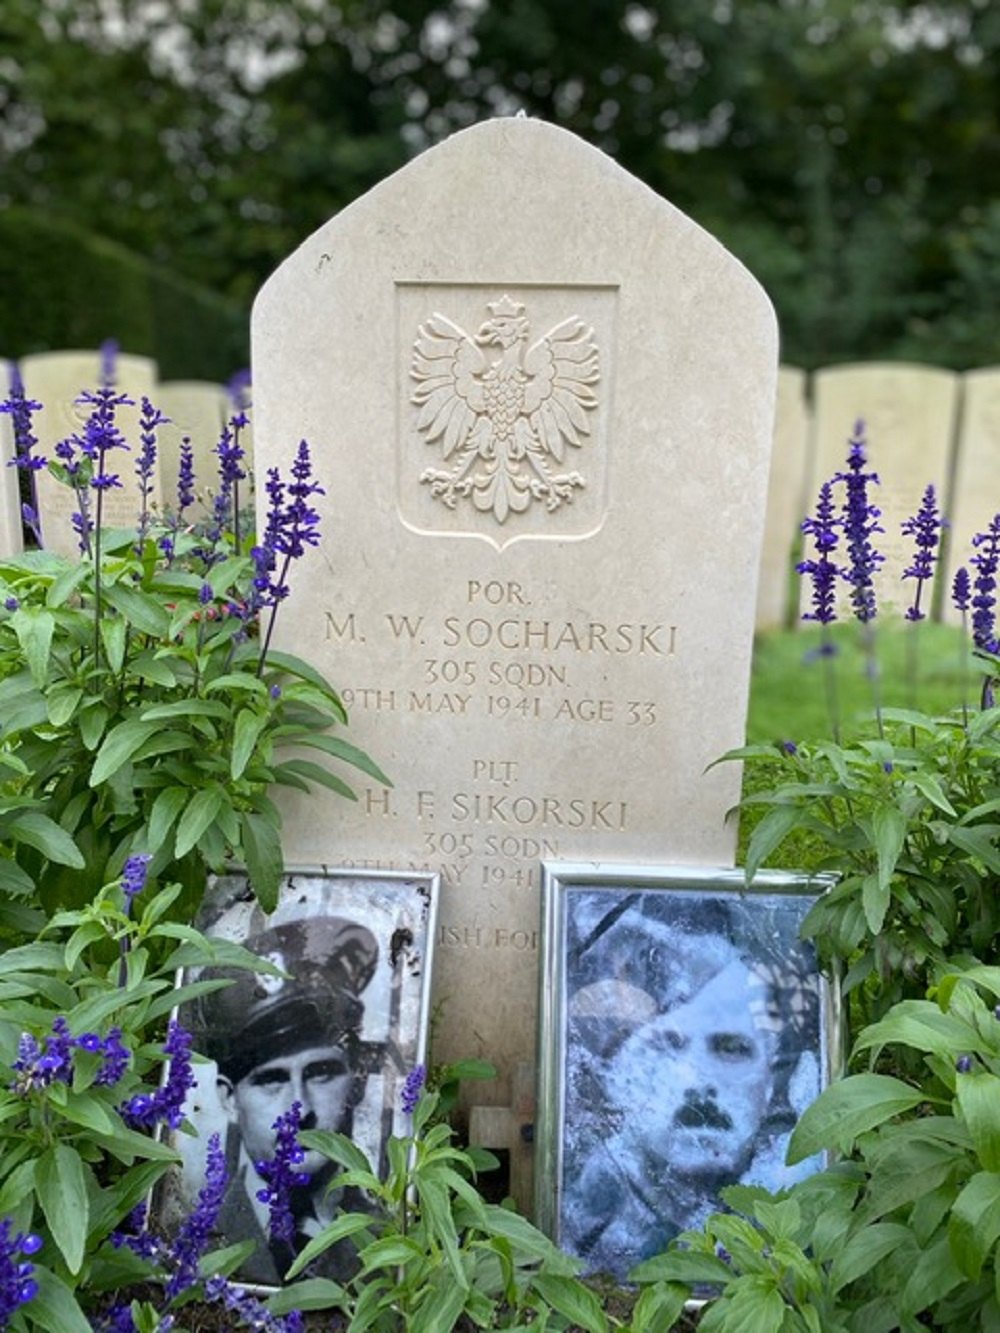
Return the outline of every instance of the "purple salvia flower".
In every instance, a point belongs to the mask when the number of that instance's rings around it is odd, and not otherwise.
[[[226,391],[233,406],[238,413],[244,413],[251,407],[251,373],[249,368],[243,368],[234,373],[226,384]]]
[[[139,551],[148,526],[149,507],[153,492],[157,452],[157,430],[162,425],[168,423],[170,419],[151,403],[148,397],[142,396],[139,428],[140,450],[136,462],[135,469],[139,485],[140,499],[140,511],[138,528]]]
[[[274,1315],[254,1296],[236,1286],[224,1277],[216,1275],[206,1279],[203,1289],[206,1300],[214,1304],[220,1304],[239,1319],[242,1324],[261,1333],[304,1333],[304,1317],[299,1311],[292,1311],[283,1316]]]
[[[46,459],[34,452],[38,442],[33,429],[33,413],[42,410],[42,404],[26,397],[20,370],[16,363],[10,362],[9,367],[9,390],[7,398],[0,406],[0,413],[11,415],[15,450],[15,456],[7,465],[32,472],[46,467]]]
[[[973,582],[975,592],[971,599],[973,636],[974,645],[985,652],[996,653],[1000,647],[995,634],[996,578],[1000,548],[1000,512],[994,517],[986,531],[975,535],[971,541],[976,551],[969,562],[977,568]]]
[[[117,374],[117,363],[120,351],[120,346],[117,340],[113,338],[108,338],[103,341],[100,347],[100,373],[103,387],[110,389],[115,385]]]
[[[25,502],[21,506],[21,514],[23,522],[32,534],[38,546],[43,546],[39,519],[36,507]]]
[[[204,581],[199,589],[198,598],[200,605],[205,606],[214,601],[214,593],[210,584]]]
[[[95,1086],[115,1086],[123,1076],[129,1063],[130,1053],[121,1041],[122,1031],[120,1027],[114,1025],[108,1032],[102,1046],[103,1063],[94,1080]]]
[[[298,1141],[302,1107],[300,1102],[294,1101],[288,1111],[277,1118],[272,1127],[276,1132],[274,1158],[253,1163],[257,1172],[266,1183],[266,1188],[257,1191],[257,1198],[269,1206],[269,1229],[272,1237],[294,1244],[296,1228],[291,1205],[292,1190],[310,1184],[311,1175],[299,1169],[305,1158],[305,1153]]]
[[[871,536],[885,530],[876,522],[882,512],[868,500],[868,485],[880,483],[877,473],[864,471],[866,459],[863,421],[858,420],[850,443],[846,471],[837,473],[834,480],[845,482],[846,496],[842,510],[845,541],[849,563],[844,575],[851,588],[851,601],[856,618],[864,624],[876,619],[876,606],[873,577],[885,557],[872,547]]]
[[[12,1067],[16,1076],[10,1090],[23,1096],[35,1090],[47,1087],[55,1082],[69,1083],[72,1078],[72,1049],[73,1043],[65,1017],[59,1015],[53,1020],[52,1029],[40,1045],[30,1033],[23,1033],[18,1044],[18,1053]]]
[[[834,513],[831,482],[826,482],[820,488],[815,517],[807,517],[801,524],[802,532],[813,539],[816,557],[798,562],[797,572],[811,577],[813,586],[812,602],[813,610],[802,614],[802,620],[814,620],[822,624],[832,623],[836,619],[835,598],[835,585],[840,569],[829,557],[838,544],[837,523]]]
[[[151,1128],[161,1121],[176,1129],[184,1119],[183,1109],[187,1094],[196,1082],[191,1067],[191,1035],[175,1020],[171,1019],[163,1049],[165,1055],[170,1058],[165,1084],[153,1094],[137,1094],[119,1107],[119,1113],[130,1128]]]
[[[903,572],[902,579],[912,578],[917,581],[913,601],[904,616],[908,621],[916,622],[927,617],[920,607],[921,596],[924,585],[932,578],[941,532],[946,523],[939,513],[934,485],[930,483],[925,490],[921,505],[916,514],[904,520],[901,526],[902,534],[913,537],[916,548],[913,561]]]
[[[190,437],[186,436],[181,440],[177,488],[177,516],[179,520],[184,511],[194,503],[195,496],[194,483],[194,457],[193,448]]]
[[[126,1248],[145,1259],[166,1261],[167,1249],[163,1242],[147,1230],[147,1209],[145,1203],[139,1203],[129,1214],[124,1223],[124,1229],[112,1231],[108,1238],[115,1249]]]
[[[19,600],[14,596],[8,596],[4,602],[4,608],[9,612],[13,612],[19,609]]]
[[[138,853],[129,856],[125,862],[121,878],[121,888],[127,911],[131,908],[133,899],[144,890],[148,874],[148,868],[152,858],[151,853]]]
[[[405,1081],[400,1096],[400,1100],[403,1111],[408,1115],[412,1114],[416,1107],[426,1080],[426,1069],[424,1065],[418,1064],[411,1069]]]
[[[6,1329],[11,1318],[19,1308],[30,1302],[38,1293],[38,1282],[33,1278],[34,1266],[23,1257],[36,1254],[42,1246],[42,1239],[34,1234],[12,1231],[12,1219],[4,1218],[0,1223],[0,1330]]]
[[[165,1296],[171,1300],[198,1281],[198,1266],[209,1244],[223,1200],[227,1181],[225,1158],[218,1133],[213,1133],[208,1142],[205,1184],[200,1191],[194,1208],[183,1224],[170,1248],[172,1258],[176,1266],[165,1289]]]
[[[275,550],[292,559],[299,558],[303,553],[306,545],[317,545],[319,541],[319,514],[307,503],[311,495],[322,495],[326,492],[311,479],[312,468],[307,440],[302,439],[291,468],[293,480],[286,487],[291,501],[285,510],[274,540]]]
[[[231,485],[246,478],[246,473],[240,464],[246,452],[239,446],[231,423],[224,428],[216,449],[219,462],[219,476],[222,483]]]
[[[971,589],[970,578],[967,568],[962,565],[955,573],[952,586],[952,598],[955,608],[964,616],[970,608]]]

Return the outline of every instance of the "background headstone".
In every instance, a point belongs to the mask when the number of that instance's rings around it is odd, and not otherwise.
[[[957,444],[952,491],[947,508],[951,526],[947,536],[947,557],[943,571],[941,600],[942,618],[951,623],[960,624],[961,616],[954,608],[951,598],[951,583],[957,569],[964,564],[974,579],[976,570],[968,562],[974,550],[970,542],[975,533],[985,531],[1000,510],[1000,368],[989,367],[968,372],[962,377],[963,401],[960,432]]]
[[[761,557],[756,620],[756,629],[774,629],[784,625],[788,617],[793,587],[791,567],[793,547],[799,537],[799,525],[806,512],[806,482],[810,436],[810,420],[806,398],[806,373],[798,368],[783,366],[779,368],[773,453],[770,466],[763,547]]]
[[[443,879],[432,1032],[433,1058],[487,1057],[501,1069],[479,1100],[506,1105],[516,1065],[535,1056],[540,858],[731,864],[735,830],[723,818],[740,794],[738,765],[706,766],[742,742],[775,392],[776,338],[773,310],[758,283],[709,235],[583,140],[543,123],[517,117],[483,123],[426,152],[308,238],[261,289],[251,320],[257,468],[289,467],[300,438],[311,442],[320,482],[324,540],[293,573],[291,599],[278,618],[277,644],[309,659],[342,690],[351,714],[350,738],[370,751],[395,782],[391,792],[361,780],[356,806],[320,792],[285,801],[285,855],[290,864],[440,869]]]
[[[218,478],[218,457],[216,451],[222,429],[229,415],[229,404],[224,388],[214,383],[198,381],[172,381],[159,384],[155,391],[155,404],[172,420],[160,430],[160,475],[164,505],[176,507],[178,474],[181,441],[186,435],[192,443],[196,491],[204,506],[214,494]],[[241,437],[241,442],[246,449],[246,440]]]
[[[20,509],[19,470],[7,465],[14,458],[15,448],[11,417],[4,412],[0,417],[0,558],[21,554],[23,546]],[[10,387],[8,362],[0,360],[0,395],[6,399]]]
[[[82,432],[92,407],[77,401],[82,391],[95,391],[101,384],[101,353],[92,351],[45,352],[26,357],[20,363],[26,394],[41,403],[44,409],[34,415],[39,454],[49,459],[54,457],[54,446],[66,437]],[[118,408],[115,417],[131,448],[113,451],[108,470],[119,474],[123,488],[106,491],[103,509],[105,527],[133,527],[138,520],[139,502],[135,465],[139,446],[138,425],[142,395],[155,399],[156,365],[146,358],[119,353],[116,359],[116,390],[134,399],[135,406]],[[77,507],[74,492],[56,481],[44,468],[34,473],[42,538],[45,548],[69,556],[77,555],[80,549],[70,520]],[[158,498],[158,482],[154,487],[154,498]]]
[[[874,578],[877,606],[881,609],[901,611],[912,601],[913,582],[901,582],[902,571],[911,563],[914,550],[912,539],[901,534],[900,524],[918,510],[927,484],[934,483],[940,506],[945,502],[958,399],[958,374],[937,368],[899,363],[849,364],[817,371],[812,382],[816,440],[807,495],[807,511],[814,514],[818,486],[846,467],[848,443],[857,420],[864,420],[868,449],[868,469],[879,473],[880,485],[871,489],[871,499],[883,511],[879,521],[885,532],[874,537],[875,545],[887,557]],[[839,597],[840,615],[849,615],[849,588],[845,582]],[[809,580],[802,580],[803,606],[810,596]]]

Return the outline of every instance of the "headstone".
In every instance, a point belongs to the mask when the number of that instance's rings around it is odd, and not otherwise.
[[[810,421],[806,397],[806,373],[798,368],[783,366],[779,368],[774,441],[770,469],[756,618],[757,630],[778,628],[784,625],[788,616],[792,589],[792,555],[807,500],[805,488],[810,437]]]
[[[286,800],[284,850],[289,864],[440,869],[444,878],[435,968],[434,1060],[486,1057],[502,1074],[478,1100],[509,1107],[517,1063],[534,1058],[540,858],[732,864],[735,828],[723,818],[741,790],[738,765],[707,766],[743,738],[776,374],[775,316],[760,286],[712,237],[594,148],[567,132],[528,118],[501,118],[470,128],[427,152],[320,228],[279,269],[260,292],[251,318],[257,467],[288,469],[301,438],[310,441],[322,485],[323,542],[294,571],[275,642],[314,663],[341,689],[351,714],[350,738],[376,757],[395,783],[391,791],[362,780],[356,805],[320,792]]]
[[[41,456],[53,458],[55,446],[63,439],[82,432],[91,410],[90,405],[78,401],[82,391],[95,391],[101,384],[101,355],[97,350],[47,352],[25,357],[20,364],[26,393],[44,406],[33,418]],[[144,357],[121,354],[116,357],[116,389],[132,398],[136,405],[117,409],[116,418],[131,449],[116,451],[108,466],[119,475],[123,487],[105,491],[103,509],[105,527],[134,527],[138,519],[139,503],[135,466],[139,446],[138,425],[142,395],[155,398],[156,363]],[[70,518],[78,508],[74,492],[58,482],[44,469],[34,473],[43,547],[67,556],[77,556],[79,549]]]
[[[8,465],[15,455],[14,437],[10,415],[3,413],[0,417],[0,559],[20,554],[23,548],[21,521],[19,484],[19,470]],[[0,360],[0,393],[5,399],[9,391],[9,363]]]
[[[880,485],[872,491],[871,499],[883,511],[879,521],[885,532],[873,540],[886,558],[874,578],[877,606],[887,611],[901,612],[912,600],[913,584],[901,579],[914,554],[913,540],[901,534],[901,523],[918,511],[927,484],[934,483],[940,505],[945,499],[958,399],[958,376],[953,372],[928,366],[897,363],[847,364],[815,371],[813,395],[816,440],[807,495],[807,511],[813,513],[820,484],[845,468],[850,436],[858,419],[863,420],[868,444],[868,466],[880,476]],[[849,590],[845,582],[840,598],[840,615],[849,615]],[[803,579],[803,606],[811,593]]]
[[[228,399],[223,386],[203,381],[167,381],[156,386],[154,402],[171,420],[161,430],[161,478],[163,503],[171,508],[176,506],[181,443],[186,436],[192,444],[196,493],[204,504],[214,493],[218,478],[218,457],[215,451],[223,427],[229,415]]]
[[[989,367],[968,372],[962,377],[963,389],[962,423],[957,446],[953,487],[947,510],[951,525],[947,535],[947,555],[943,571],[942,618],[951,623],[959,623],[961,618],[951,600],[951,584],[956,570],[964,564],[974,579],[976,570],[968,564],[974,550],[970,541],[976,533],[984,531],[1000,510],[1000,368]]]

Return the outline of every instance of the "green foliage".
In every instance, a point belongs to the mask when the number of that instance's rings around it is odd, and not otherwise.
[[[372,1212],[343,1212],[302,1250],[286,1276],[293,1280],[322,1252],[348,1236],[358,1250],[358,1274],[326,1302],[349,1317],[351,1330],[409,1330],[415,1333],[448,1333],[464,1315],[481,1328],[582,1329],[589,1333],[604,1333],[613,1326],[595,1294],[574,1276],[578,1265],[525,1219],[506,1208],[484,1202],[475,1187],[477,1171],[496,1164],[488,1152],[455,1147],[451,1127],[440,1118],[440,1093],[424,1093],[413,1112],[412,1135],[388,1140],[388,1174],[381,1180],[357,1146],[342,1134],[304,1130],[298,1137],[305,1147],[318,1150],[342,1167],[332,1186],[363,1190],[372,1204]],[[289,1286],[269,1303],[276,1312],[299,1307],[299,1289],[307,1296],[313,1289],[308,1282]],[[440,1086],[450,1088],[461,1074],[459,1067],[439,1073]],[[475,1061],[471,1073],[482,1074]]]
[[[274,907],[282,868],[279,811],[268,793],[275,784],[307,791],[317,782],[352,800],[355,793],[328,761],[356,769],[380,783],[388,781],[367,754],[329,730],[348,720],[338,694],[319,673],[295,656],[267,648],[278,604],[265,613],[267,638],[258,641],[253,539],[214,520],[211,534],[183,526],[171,515],[143,521],[139,530],[101,532],[99,507],[95,535],[78,561],[35,550],[0,562],[0,889],[8,900],[36,901],[48,912],[79,905],[120,872],[130,854],[151,853],[150,874],[183,882],[190,906],[199,901],[207,868],[220,870],[233,858],[245,864],[255,893],[267,911]],[[52,462],[49,469],[62,479],[64,466]]]
[[[840,881],[816,903],[803,926],[828,963],[836,960],[847,967],[843,986],[864,1018],[876,1017],[900,998],[923,995],[934,973],[951,956],[964,953],[992,962],[1000,929],[997,889],[1000,861],[996,846],[999,803],[1000,709],[936,719],[906,710],[883,710],[883,733],[839,746],[832,743],[754,746],[730,754],[764,770],[764,780],[742,800],[742,809],[764,808],[746,847],[746,871],[750,879],[790,835],[806,839],[812,852],[810,869],[835,871]]]
[[[83,909],[57,914],[33,941],[7,948],[0,956],[0,1215],[12,1217],[14,1230],[39,1234],[43,1241],[34,1275],[41,1288],[27,1315],[17,1317],[15,1324],[55,1333],[91,1328],[80,1307],[143,1275],[144,1268],[106,1242],[178,1158],[173,1148],[127,1125],[121,1108],[138,1094],[152,1095],[159,1084],[164,1059],[160,1045],[167,1015],[181,996],[174,987],[181,962],[275,969],[229,942],[215,941],[165,920],[180,887],[175,885],[144,895],[144,908],[135,920],[116,883],[105,885]],[[73,1039],[88,1033],[95,1050],[78,1046],[66,1053],[63,1072],[46,1075],[34,1060],[23,1061],[25,1035],[34,1041],[36,1051],[51,1051],[54,1026],[64,1018]],[[118,1079],[102,1083],[102,1055],[96,1048],[116,1029],[129,1064]],[[191,994],[218,983],[194,983]]]
[[[1000,968],[976,965],[943,974],[931,1000],[905,1000],[860,1034],[854,1055],[875,1059],[887,1047],[902,1064],[920,1058],[924,1070],[915,1085],[868,1071],[832,1084],[805,1112],[792,1136],[788,1160],[799,1161],[821,1149],[840,1152],[845,1160],[773,1197],[760,1189],[735,1187],[722,1192],[730,1212],[712,1215],[702,1231],[684,1233],[665,1254],[645,1262],[632,1275],[654,1299],[670,1302],[705,1286],[712,1296],[698,1328],[723,1333],[754,1329],[754,1333],[884,1333],[933,1327],[949,1333],[1000,1328],[1000,1004]]]
[[[161,379],[195,378],[225,380],[248,359],[245,315],[240,306],[216,295],[212,290],[176,276],[116,243],[86,230],[77,222],[56,219],[34,208],[9,208],[0,212],[0,285],[8,297],[0,308],[0,347],[21,357],[38,351],[97,346],[112,333],[130,353],[155,359]]]

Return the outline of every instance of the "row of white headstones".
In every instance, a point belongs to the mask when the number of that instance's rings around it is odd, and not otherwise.
[[[883,513],[884,535],[877,540],[888,558],[879,578],[889,603],[905,604],[908,590],[898,581],[912,554],[899,524],[918,509],[925,485],[932,482],[951,527],[943,572],[949,583],[954,570],[968,559],[970,537],[988,526],[1000,503],[1000,368],[979,369],[962,374],[930,366],[899,363],[845,364],[808,373],[785,365],[779,371],[774,438],[756,615],[757,629],[775,628],[795,618],[797,593],[788,572],[801,518],[812,506],[818,485],[844,465],[848,433],[859,418],[864,420],[870,462],[882,481],[875,498]],[[169,503],[176,492],[181,439],[191,439],[200,497],[211,496],[216,473],[215,445],[233,407],[223,386],[209,381],[161,381],[154,360],[125,353],[117,361],[117,387],[138,403],[145,394],[171,421],[160,429],[154,493]],[[97,352],[57,351],[28,356],[20,366],[28,395],[45,405],[35,422],[41,453],[49,452],[58,440],[79,429],[88,409],[76,402],[80,389],[97,387],[100,370]],[[69,516],[74,506],[69,492],[43,475],[38,480],[39,519],[46,547],[72,555],[75,548]],[[0,475],[0,556],[16,554],[23,548],[17,474],[5,466]],[[112,523],[134,521],[135,493],[128,487],[110,497]],[[0,457],[5,463],[14,456],[10,417],[0,417]],[[120,418],[130,440],[136,437],[137,409],[124,408]],[[241,440],[252,467],[252,428],[242,432]],[[946,620],[955,616],[946,597],[940,610]]]

